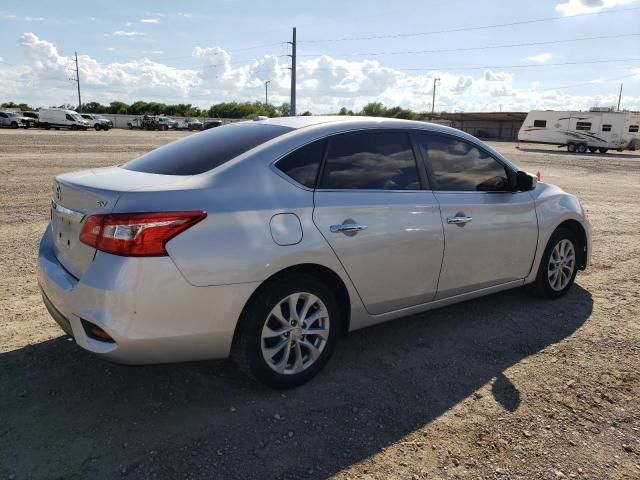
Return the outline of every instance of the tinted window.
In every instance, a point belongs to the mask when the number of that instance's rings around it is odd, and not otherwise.
[[[322,141],[314,142],[299,149],[291,153],[277,162],[276,167],[292,179],[305,186],[311,188],[315,187],[317,175],[324,153],[326,141]]]
[[[629,132],[632,133],[637,133],[639,130],[639,126],[637,125],[630,125],[629,128]]]
[[[576,130],[589,131],[591,130],[591,126],[592,126],[591,122],[577,122],[576,125]]]
[[[0,112],[0,117],[4,118],[8,118],[7,114],[3,113],[5,112]]]
[[[123,165],[125,169],[141,172],[170,175],[193,175],[203,173],[215,168],[261,144],[293,130],[287,127],[265,124],[243,122],[210,130],[190,136],[157,149]]]
[[[534,122],[533,126],[536,127],[542,127],[542,128],[546,127],[546,120],[534,120]]]
[[[420,190],[420,185],[416,163],[408,135],[404,133],[394,132],[364,132],[359,133],[340,135],[330,140],[321,188],[330,189],[366,189],[389,190]]]
[[[608,124],[603,124],[602,127],[602,131],[605,132],[611,131],[612,125]]]
[[[74,119],[70,114],[66,114],[66,119],[70,121],[74,121]]]
[[[426,160],[430,162],[436,182],[438,190],[449,191],[501,191],[510,190],[508,178],[504,166],[491,156],[468,142],[451,137],[421,135],[419,141],[420,147]]]

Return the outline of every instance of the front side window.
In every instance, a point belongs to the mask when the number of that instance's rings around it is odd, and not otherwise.
[[[309,188],[314,188],[316,184],[317,175],[324,153],[326,145],[326,141],[322,140],[308,144],[289,154],[277,162],[275,166],[286,175],[301,184]]]
[[[639,130],[639,126],[637,125],[630,125],[629,128],[629,132],[632,133],[637,133]]]
[[[329,189],[341,189],[402,190],[417,190],[421,188],[416,162],[409,138],[408,133],[377,131],[375,132],[362,132],[339,135],[330,139],[325,166],[320,188]]]
[[[576,130],[586,131],[590,131],[592,126],[591,122],[582,122],[578,121],[576,124]]]
[[[70,114],[66,114],[66,119],[70,121],[74,121],[74,119]]]
[[[467,141],[452,137],[433,135],[420,135],[419,144],[426,161],[430,163],[435,179],[437,189],[443,191],[506,191],[511,190],[505,166],[487,153]]]
[[[607,132],[611,131],[612,125],[610,124],[603,124],[602,126],[602,130],[603,132]]]
[[[4,118],[8,118],[8,115],[6,113],[2,112],[0,112],[0,117]]]
[[[534,120],[534,122],[533,126],[536,127],[540,127],[545,128],[547,123],[546,120]]]

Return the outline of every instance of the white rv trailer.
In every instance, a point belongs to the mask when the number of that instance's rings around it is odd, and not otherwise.
[[[527,116],[518,134],[518,141],[523,142],[551,144],[561,146],[566,146],[569,152],[576,152],[583,153],[587,151],[604,153],[611,148],[619,151],[640,149],[640,112],[615,111],[609,108],[592,108],[589,112],[577,111],[531,111]]]

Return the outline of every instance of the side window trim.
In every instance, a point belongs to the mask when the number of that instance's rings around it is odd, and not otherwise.
[[[424,130],[415,134],[428,137],[431,136],[437,136],[465,142],[479,150],[491,158],[504,168],[505,172],[510,183],[512,184],[515,178],[516,173],[506,164],[480,145],[460,136],[445,133]],[[429,172],[429,177],[434,192],[443,193],[463,193],[480,194],[513,193],[513,190],[487,191],[447,190],[439,190],[437,182],[430,160],[427,155],[422,156],[422,149],[419,149],[424,162],[427,172]]]
[[[385,192],[402,193],[415,192],[428,190],[428,184],[425,184],[425,177],[422,172],[418,155],[416,151],[416,146],[412,138],[412,131],[407,129],[399,129],[395,128],[391,129],[383,128],[364,128],[331,134],[325,137],[327,141],[318,176],[315,190],[327,192],[366,192],[370,193],[374,192],[379,193]],[[326,167],[328,153],[333,139],[339,136],[346,135],[351,135],[361,133],[376,133],[374,132],[397,133],[402,133],[406,135],[411,146],[420,185],[420,189],[414,190],[396,190],[374,189],[349,189],[319,188],[326,175]]]

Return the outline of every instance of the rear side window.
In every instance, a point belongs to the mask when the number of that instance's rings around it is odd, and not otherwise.
[[[421,188],[416,162],[408,134],[400,132],[380,132],[362,132],[340,135],[332,138],[329,144],[321,186],[325,189],[363,189],[386,190],[417,190]]]
[[[317,175],[324,153],[327,141],[323,140],[311,143],[291,153],[278,161],[275,165],[282,172],[297,182],[309,188],[314,188],[316,184]]]
[[[223,164],[263,143],[293,130],[292,128],[274,125],[245,122],[204,131],[169,144],[148,153],[123,165],[125,169],[140,172],[169,175],[195,175],[209,171]]]
[[[463,140],[451,137],[432,135],[420,135],[419,144],[425,158],[431,165],[436,182],[437,189],[443,191],[506,191],[510,189],[506,168],[494,158],[474,145]]]
[[[630,125],[629,128],[629,132],[632,133],[637,133],[639,130],[639,126],[637,125]]]
[[[546,120],[534,120],[534,122],[533,126],[536,127],[540,127],[545,128],[547,123]]]
[[[603,124],[602,126],[602,130],[603,132],[607,132],[611,131],[612,127],[612,125],[610,124]]]

